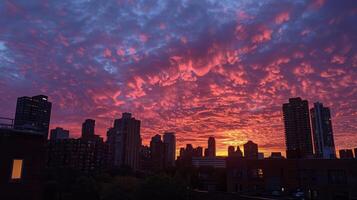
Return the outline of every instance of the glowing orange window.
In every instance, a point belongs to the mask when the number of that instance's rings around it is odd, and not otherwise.
[[[11,179],[13,180],[17,180],[21,179],[22,174],[23,160],[19,159],[14,159],[13,162],[12,172]]]

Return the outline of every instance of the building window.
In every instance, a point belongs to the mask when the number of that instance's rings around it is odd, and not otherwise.
[[[264,176],[264,174],[263,169],[257,169],[257,174],[258,178],[263,178]]]
[[[22,175],[23,161],[22,159],[14,159],[13,161],[12,172],[11,176],[11,180],[20,180]]]
[[[260,179],[264,178],[264,174],[263,169],[257,168],[259,169],[250,169],[248,172],[249,177],[255,179],[259,178]]]

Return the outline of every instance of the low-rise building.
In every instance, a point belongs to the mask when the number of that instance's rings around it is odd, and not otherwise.
[[[273,193],[283,195],[288,195],[299,191],[299,195],[303,195],[308,199],[321,199],[325,200],[334,199],[357,199],[357,161],[352,159],[341,160],[339,159],[270,159],[258,160],[234,158],[227,158],[227,191],[248,194],[260,194]]]
[[[108,145],[104,143],[102,138],[97,137],[92,139],[73,139],[49,140],[47,146],[47,167],[50,169],[72,169],[87,173],[90,172],[103,170],[107,167],[107,163]]]
[[[42,195],[43,183],[42,183],[45,166],[45,145],[44,134],[31,131],[21,130],[17,130],[10,128],[0,128],[0,199],[5,200],[15,199],[18,200],[42,200]]]
[[[199,167],[208,166],[216,168],[225,168],[226,166],[226,158],[224,157],[193,157],[192,160],[192,166],[199,168]]]

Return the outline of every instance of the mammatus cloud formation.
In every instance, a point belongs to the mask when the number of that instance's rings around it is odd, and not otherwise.
[[[357,55],[356,51],[357,37],[357,2],[353,0],[336,1],[332,0],[214,0],[200,1],[178,0],[113,0],[101,1],[91,0],[35,1],[19,0],[15,1],[5,0],[0,2],[0,81],[1,115],[13,117],[17,96],[47,94],[53,103],[52,127],[59,126],[70,129],[73,136],[79,136],[81,122],[86,118],[97,119],[97,133],[104,136],[113,119],[120,117],[121,112],[131,112],[142,121],[142,136],[145,144],[153,134],[168,130],[177,132],[178,147],[188,143],[205,146],[208,136],[215,135],[220,154],[225,154],[228,145],[240,145],[249,139],[258,143],[263,152],[285,150],[281,105],[291,97],[299,96],[311,102],[320,101],[332,108],[336,148],[349,148],[357,146]]]

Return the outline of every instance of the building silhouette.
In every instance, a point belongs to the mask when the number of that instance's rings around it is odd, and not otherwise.
[[[199,146],[193,149],[193,157],[203,157],[203,148]]]
[[[166,161],[165,166],[174,166],[175,162],[176,154],[176,140],[175,133],[171,132],[165,132],[163,136],[163,141],[166,146],[166,150],[165,155],[166,156],[165,163]]]
[[[207,157],[209,156],[209,153],[208,148],[204,148],[204,156]]]
[[[192,157],[192,166],[197,168],[204,167],[222,168],[225,168],[226,166],[226,162],[225,157],[221,157],[215,156],[217,157]]]
[[[238,145],[236,150],[234,146],[229,146],[228,149],[228,157],[243,157],[243,155],[242,151],[241,151],[239,146]]]
[[[23,97],[19,97],[17,100],[16,110],[14,124],[15,129],[30,130],[40,133],[47,139],[48,137],[52,103],[48,101],[48,97],[44,95],[36,95],[38,96],[29,97],[25,96]]]
[[[290,98],[288,103],[283,104],[283,113],[285,132],[285,136],[286,150],[287,158],[307,158],[312,157],[313,153],[312,145],[311,132],[309,110],[308,101],[303,99],[299,98]]]
[[[249,140],[246,144],[242,145],[244,146],[244,157],[250,159],[258,159],[258,145],[255,143]]]
[[[87,119],[82,125],[82,137],[77,139],[67,137],[69,136],[69,131],[58,128],[51,130],[51,138],[48,142],[47,147],[47,167],[50,169],[70,169],[79,171],[85,173],[99,172],[107,168],[108,168],[108,146],[99,135],[94,134],[95,130],[95,120]]]
[[[0,170],[0,199],[5,200],[42,200],[43,184],[43,173],[45,170],[45,141],[42,135],[37,133],[37,132],[25,130],[18,130],[11,128],[0,128],[0,161],[1,165]]]
[[[233,146],[229,146],[228,149],[228,157],[232,157],[232,156],[235,152],[235,147]]]
[[[324,200],[347,199],[354,199],[357,194],[356,190],[357,182],[357,161],[353,159],[340,160],[338,159],[263,159],[265,160],[234,158],[230,157],[226,159],[227,182],[227,192],[232,192],[246,194],[272,194],[273,191],[281,196],[273,199],[289,199],[290,194],[300,191],[301,198],[290,198],[293,199],[319,199]]]
[[[281,153],[282,152],[271,152],[271,156],[268,158],[275,159],[284,159],[284,158]]]
[[[354,157],[353,158],[353,153],[352,149],[341,149],[340,151],[339,149],[340,159],[353,159]]]
[[[332,159],[336,158],[336,153],[333,134],[333,133],[330,110],[328,107],[324,107],[322,103],[316,102],[313,107],[310,111],[311,115],[312,127],[313,134],[314,146],[315,155],[317,158]]]
[[[67,139],[69,138],[69,130],[66,130],[60,127],[56,127],[56,128],[51,130],[50,133],[50,140],[54,140]]]
[[[65,139],[49,140],[47,147],[47,167],[50,169],[68,169],[77,170],[84,173],[89,173],[102,171],[108,167],[108,147],[104,140],[98,136],[89,139],[87,138],[80,138],[76,139],[72,138]]]
[[[216,155],[216,149],[215,138],[213,137],[209,137],[208,142],[207,155],[204,156],[211,157],[215,157]]]
[[[166,156],[167,150],[167,144],[164,143],[161,138],[161,135],[157,134],[151,138],[150,145],[150,152],[152,164],[153,168],[155,171],[164,169],[165,167],[167,155]]]
[[[123,113],[122,118],[114,120],[114,126],[108,130],[107,135],[107,142],[109,146],[110,152],[112,159],[111,165],[114,167],[128,166],[135,170],[139,167],[139,152],[141,144],[140,130],[140,126],[141,122],[133,117],[132,117],[131,113]]]
[[[192,161],[194,158],[198,158],[196,160],[203,157],[203,148],[199,146],[195,148],[191,145],[193,144],[186,144],[186,148],[180,148],[180,154],[177,159],[177,162],[179,166],[184,166],[189,167],[187,166],[192,166]],[[204,156],[207,157],[209,156]]]
[[[152,170],[153,166],[152,167],[151,151],[149,146],[141,145],[139,153],[139,169],[142,171],[148,171]]]
[[[82,124],[82,133],[81,137],[84,138],[92,138],[95,134],[95,120],[91,119],[86,119]]]
[[[10,128],[10,129],[14,128],[14,119],[10,118],[2,117],[0,117],[0,128]]]

